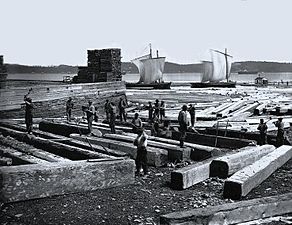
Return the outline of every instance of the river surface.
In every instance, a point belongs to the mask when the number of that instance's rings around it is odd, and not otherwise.
[[[72,77],[77,74],[8,74],[7,80],[22,80],[57,81],[63,81],[63,76],[68,76]],[[201,73],[165,73],[163,79],[167,82],[199,82],[201,78]],[[288,81],[291,82],[292,80],[292,73],[264,73],[264,77],[265,77],[271,82],[279,82],[283,81],[284,82]],[[255,74],[242,74],[232,73],[230,77],[231,81],[250,83],[254,83],[254,79],[259,75]],[[127,74],[123,76],[122,80],[129,82],[137,82],[139,79],[139,74]]]

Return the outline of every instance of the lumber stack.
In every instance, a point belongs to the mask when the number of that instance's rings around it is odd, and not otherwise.
[[[275,196],[260,198],[238,202],[214,206],[186,211],[169,213],[160,217],[160,225],[174,225],[193,224],[208,225],[212,224],[216,225],[223,224],[237,224],[245,222],[274,216],[287,214],[292,212],[292,193],[289,193],[278,196]]]
[[[122,77],[121,72],[121,50],[116,48],[111,49],[91,50],[87,50],[88,60],[87,67],[78,67],[79,71],[78,72],[78,76],[74,80],[74,82],[79,83],[103,82],[121,81]]]
[[[106,99],[109,99],[117,104],[120,97],[126,98],[125,94],[126,88],[124,82],[105,82],[107,83],[73,84],[34,86],[30,95],[35,106],[33,113],[34,117],[44,118],[61,117],[66,117],[66,102],[70,96],[72,98],[74,105],[72,112],[72,116],[81,116],[83,115],[81,107],[88,104],[88,100],[92,100],[97,109],[98,113],[104,113],[104,106]],[[24,105],[23,98],[28,92],[27,88],[23,87],[12,87],[8,89],[0,89],[0,94],[2,97],[0,101],[0,118],[24,118]]]
[[[246,196],[252,189],[256,187],[260,184],[266,179],[274,172],[288,161],[292,156],[292,146],[283,145],[260,159],[259,160],[237,172],[225,181],[224,186],[224,190],[223,194],[224,198],[239,199],[243,196]]]

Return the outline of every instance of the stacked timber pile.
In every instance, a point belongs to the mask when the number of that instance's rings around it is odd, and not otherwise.
[[[88,63],[87,67],[79,67],[78,76],[74,78],[74,82],[79,83],[102,82],[121,81],[122,77],[121,72],[121,50],[116,48],[112,49],[90,50],[87,51],[88,57]]]
[[[50,85],[38,86],[34,86],[29,95],[31,98],[35,107],[33,111],[35,117],[45,118],[46,117],[61,117],[66,115],[66,102],[70,96],[73,99],[74,107],[72,111],[72,116],[82,116],[81,106],[88,104],[88,100],[92,100],[94,105],[98,107],[98,110],[103,112],[104,108],[103,106],[106,100],[109,99],[117,104],[120,97],[125,98],[125,82],[108,82],[106,83],[76,84]],[[24,117],[24,103],[23,98],[28,92],[27,88],[19,87],[11,87],[8,89],[0,89],[1,100],[0,101],[0,118],[15,118]]]

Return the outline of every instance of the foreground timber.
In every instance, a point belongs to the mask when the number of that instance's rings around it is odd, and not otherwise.
[[[162,225],[177,225],[181,224],[196,225],[198,224],[203,225],[207,224],[211,225],[220,225],[235,224],[273,216],[286,214],[292,212],[292,193],[282,195],[255,199],[233,203],[215,206],[205,207],[207,208],[189,210],[189,211],[176,212],[160,216],[160,221]]]
[[[131,184],[134,182],[134,161],[129,159],[107,160],[102,160],[93,160],[62,163],[39,164],[15,166],[12,167],[6,166],[0,168],[1,179],[0,180],[0,185],[1,191],[0,200],[4,202],[12,202],[38,198],[42,198],[56,195],[60,195],[102,189],[124,185]]]

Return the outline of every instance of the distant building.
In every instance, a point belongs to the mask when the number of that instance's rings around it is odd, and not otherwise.
[[[268,84],[268,79],[260,75],[256,78],[255,79],[255,84],[259,86],[267,86]]]

